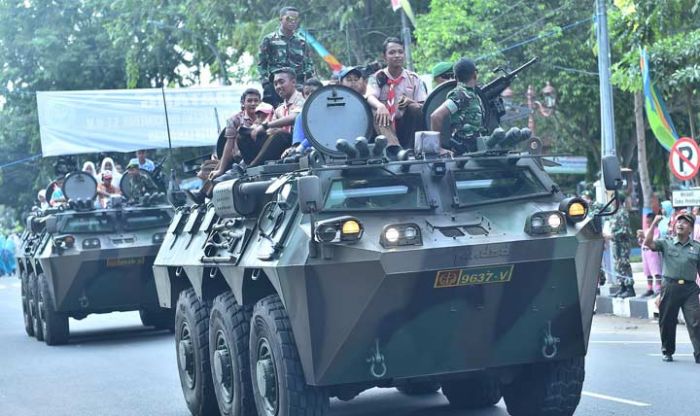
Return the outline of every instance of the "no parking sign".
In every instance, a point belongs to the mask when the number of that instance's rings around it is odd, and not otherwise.
[[[669,157],[669,165],[672,172],[678,179],[683,181],[693,179],[700,168],[700,149],[697,143],[692,139],[684,136],[675,142],[671,149]]]

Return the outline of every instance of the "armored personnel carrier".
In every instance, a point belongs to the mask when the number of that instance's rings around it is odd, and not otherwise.
[[[440,157],[439,133],[419,133],[414,150],[401,150],[393,161],[386,158],[386,139],[380,136],[368,145],[373,117],[362,96],[343,86],[326,86],[308,98],[302,114],[314,151],[300,158],[243,170],[216,185],[210,203],[177,209],[153,266],[161,306],[176,309],[175,333],[178,369],[185,399],[192,414],[275,415],[325,414],[331,396],[345,401],[372,387],[395,387],[409,395],[436,392],[439,388],[454,407],[472,409],[494,405],[503,397],[512,416],[572,415],[580,398],[603,242],[599,219],[587,217],[588,207],[582,198],[566,198],[544,170],[537,140],[525,129],[498,130],[479,141],[480,152],[448,158]],[[603,163],[609,190],[617,187],[620,169],[611,158]]]
[[[28,218],[26,230],[18,253],[18,266],[21,278],[23,315],[27,334],[50,345],[65,344],[69,338],[69,318],[82,319],[90,314],[139,310],[143,325],[173,329],[173,312],[159,307],[152,271],[152,264],[174,211],[162,192],[142,193],[138,185],[149,184],[148,172],[140,171],[137,180],[130,173],[123,176],[121,184],[124,196],[113,196],[105,208],[96,208],[96,181],[92,176],[83,172],[73,172],[66,175],[62,190],[67,200],[65,205],[42,210],[37,208]]]

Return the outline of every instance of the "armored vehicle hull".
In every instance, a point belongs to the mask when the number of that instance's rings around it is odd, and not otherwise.
[[[172,313],[159,309],[152,271],[152,265],[166,228],[172,216],[172,207],[163,205],[150,207],[127,207],[112,209],[76,211],[72,210],[53,210],[31,218],[28,222],[33,229],[26,239],[22,262],[22,269],[23,297],[26,301],[25,316],[29,334],[52,345],[63,344],[69,340],[68,318],[83,319],[89,314],[139,310],[144,325],[162,328],[172,328]]]
[[[453,406],[471,409],[495,404],[503,395],[512,415],[571,415],[579,402],[603,242],[596,218],[585,218],[585,202],[564,198],[536,159],[521,155],[485,155],[454,160],[429,159],[319,166],[300,171],[296,164],[250,169],[247,176],[216,185],[212,204],[178,210],[153,265],[161,307],[176,308],[176,344],[183,391],[192,414],[203,414],[217,407],[225,415],[232,409],[244,409],[262,415],[297,415],[294,403],[302,403],[311,411],[324,412],[330,395],[346,400],[371,386],[395,387],[407,394],[432,392],[441,387]],[[320,185],[319,199],[310,202],[305,196],[307,179]]]

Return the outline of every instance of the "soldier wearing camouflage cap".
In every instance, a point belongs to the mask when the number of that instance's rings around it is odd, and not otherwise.
[[[282,101],[276,93],[271,78],[272,74],[278,69],[288,67],[295,71],[297,78],[297,85],[301,86],[306,79],[313,77],[314,71],[313,61],[309,55],[308,46],[304,38],[296,33],[299,26],[300,16],[299,10],[294,7],[283,7],[280,11],[280,26],[278,30],[265,36],[261,41],[258,59],[258,69],[264,89],[263,100],[276,107]]]

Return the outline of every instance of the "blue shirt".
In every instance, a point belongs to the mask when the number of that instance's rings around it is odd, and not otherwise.
[[[138,164],[140,169],[141,169],[145,170],[149,172],[153,172],[155,168],[154,162],[149,159],[145,159],[145,161],[143,164],[139,163],[139,162],[138,158],[132,158],[129,162],[129,164]]]
[[[306,137],[303,127],[302,116],[301,113],[296,117],[293,129],[292,145],[295,145],[301,143],[304,149],[310,148],[312,146]]]

